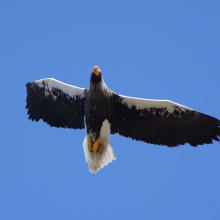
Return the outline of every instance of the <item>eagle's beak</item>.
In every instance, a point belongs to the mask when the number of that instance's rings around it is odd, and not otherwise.
[[[101,71],[100,70],[98,66],[95,66],[92,71],[94,73],[95,73],[96,76],[99,76]]]

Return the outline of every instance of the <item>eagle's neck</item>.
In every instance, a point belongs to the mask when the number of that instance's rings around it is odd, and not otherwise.
[[[97,83],[90,82],[90,92],[93,94],[100,94],[98,95],[106,94],[106,91],[108,88],[105,83],[103,79],[101,82]]]

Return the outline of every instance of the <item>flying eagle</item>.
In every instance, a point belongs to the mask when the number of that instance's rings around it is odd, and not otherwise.
[[[37,121],[41,119],[52,127],[57,127],[79,129],[86,128],[86,136],[83,143],[85,158],[88,163],[89,170],[94,174],[109,163],[116,159],[114,152],[109,141],[110,134],[118,133],[123,136],[132,138],[136,140],[158,145],[164,145],[172,147],[188,143],[192,146],[207,144],[211,144],[213,140],[219,141],[220,133],[220,120],[189,108],[185,106],[166,100],[160,100],[144,99],[129,97],[117,94],[108,88],[103,80],[102,73],[98,66],[95,66],[92,71],[90,81],[90,87],[86,89],[77,87],[63,83],[57,80],[50,78],[43,79],[27,83],[26,85],[27,89],[26,109],[28,110],[29,119]]]

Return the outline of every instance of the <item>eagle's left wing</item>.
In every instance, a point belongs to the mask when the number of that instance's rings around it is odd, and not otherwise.
[[[26,108],[28,111],[29,119],[38,121],[41,119],[52,127],[56,127],[80,129],[84,128],[84,108],[86,89],[73,86],[66,84],[54,79],[50,78],[39,80],[27,83],[26,85],[27,89],[27,97],[26,101],[27,103]]]
[[[113,116],[111,122],[111,134],[118,133],[123,136],[153,144],[162,145],[166,145],[170,147],[181,145],[188,143],[193,146],[201,145],[205,143],[210,144],[214,140],[219,141],[220,131],[220,121],[217,119],[194,110],[182,105],[166,100],[157,100],[143,99],[123,96],[121,95],[113,94]]]

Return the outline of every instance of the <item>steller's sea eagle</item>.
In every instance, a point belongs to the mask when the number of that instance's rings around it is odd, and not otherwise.
[[[29,119],[38,121],[41,119],[52,127],[57,127],[79,129],[86,128],[86,136],[84,140],[83,145],[86,160],[90,171],[95,173],[116,158],[113,150],[109,141],[110,134],[120,133],[119,134],[136,140],[158,145],[164,145],[172,147],[188,143],[192,146],[207,144],[211,144],[213,140],[219,141],[220,131],[220,120],[189,108],[185,106],[166,100],[160,100],[144,99],[129,97],[117,94],[108,88],[103,79],[101,70],[96,65],[92,71],[90,81],[90,87],[86,89],[73,86],[66,84],[51,78],[48,78],[26,83],[27,91],[26,108],[28,111]]]

